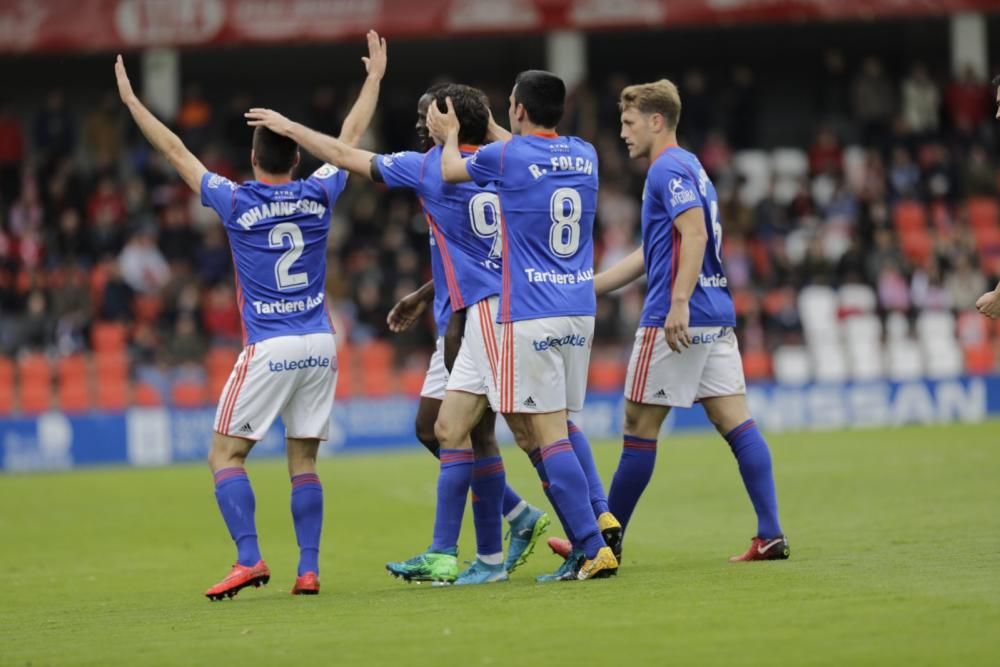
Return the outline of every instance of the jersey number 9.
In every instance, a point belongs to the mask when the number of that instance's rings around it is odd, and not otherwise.
[[[502,244],[502,233],[500,223],[500,204],[498,196],[494,193],[482,192],[472,197],[469,202],[469,212],[473,231],[478,237],[486,239],[493,238],[489,258],[497,258],[501,256]]]

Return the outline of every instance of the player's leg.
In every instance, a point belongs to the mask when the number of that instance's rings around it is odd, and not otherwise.
[[[440,445],[434,433],[434,425],[447,387],[448,373],[445,362],[445,337],[438,337],[436,344],[435,351],[432,355],[420,394],[420,399],[415,424],[416,437],[431,454],[438,458]]]
[[[469,435],[485,407],[485,398],[460,391],[447,391],[435,427],[436,438],[441,445],[439,452],[440,464],[437,488],[437,499],[432,542],[426,551],[404,561],[386,563],[386,569],[390,574],[408,581],[431,581],[450,584],[458,576],[457,547],[466,501],[472,481],[474,462],[474,455]]]
[[[320,441],[315,438],[286,437],[286,444],[289,475],[291,482],[291,512],[300,554],[296,581],[291,594],[317,594],[319,590],[319,551],[324,512],[323,488],[317,472],[316,462]]]
[[[319,554],[324,512],[324,494],[316,463],[320,442],[327,439],[338,374],[333,336],[326,334],[310,334],[301,338],[298,360],[306,360],[307,367],[296,370],[296,385],[281,413],[286,433],[286,449],[291,487],[291,512],[300,554],[295,583],[292,588],[292,594],[317,594],[319,590]]]
[[[246,459],[255,443],[249,439],[214,433],[208,460],[214,479],[217,504],[237,549],[237,564],[247,568],[253,568],[262,560],[255,523],[255,496],[245,469]]]
[[[741,477],[758,519],[757,532],[747,552],[732,559],[737,561],[783,559],[789,558],[790,550],[779,521],[771,455],[766,441],[751,417],[745,398],[745,383],[736,336],[730,328],[722,331],[710,347],[711,351],[701,378],[698,395],[709,419],[728,443],[737,461]]]
[[[639,499],[650,481],[655,465],[657,446],[657,438],[663,423],[671,407],[639,403],[626,399],[625,406],[623,447],[618,466],[612,480],[609,504],[611,511],[619,520],[626,529]]]
[[[206,592],[206,596],[213,600],[231,597],[247,586],[257,586],[269,582],[270,572],[260,553],[255,522],[255,496],[245,469],[246,458],[255,443],[266,433],[288,393],[290,385],[287,379],[268,372],[268,365],[276,351],[273,340],[247,346],[242,351],[222,392],[216,415],[212,444],[208,459],[214,478],[217,503],[238,552],[237,562],[225,578]]]

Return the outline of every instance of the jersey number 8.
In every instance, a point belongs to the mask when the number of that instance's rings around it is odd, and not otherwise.
[[[552,222],[549,241],[552,252],[559,257],[569,257],[575,254],[579,246],[581,232],[579,223],[583,212],[580,194],[573,188],[564,187],[558,189],[554,192],[550,201],[550,211]]]
[[[274,226],[269,233],[269,247],[274,248],[284,248],[286,239],[288,239],[290,247],[278,260],[275,265],[275,275],[278,289],[284,291],[298,288],[309,284],[307,272],[291,273],[290,269],[302,254],[304,247],[304,240],[301,230],[297,224],[289,222],[284,222]]]

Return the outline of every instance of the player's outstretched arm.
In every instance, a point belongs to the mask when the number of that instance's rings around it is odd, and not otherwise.
[[[446,100],[447,111],[443,113],[439,110],[437,104],[433,103],[429,106],[426,120],[428,129],[432,136],[443,144],[441,162],[443,180],[450,183],[459,183],[473,180],[467,169],[466,161],[461,155],[458,142],[460,123],[456,114],[450,96]]]
[[[434,288],[433,281],[428,281],[417,290],[403,297],[390,311],[387,316],[387,323],[391,331],[399,333],[409,329],[425,311],[434,298]]]
[[[641,246],[611,267],[597,274],[594,280],[595,293],[599,296],[612,292],[636,280],[645,273],[643,247]]]
[[[291,139],[304,149],[321,160],[366,178],[371,178],[371,161],[374,156],[372,152],[353,147],[340,140],[307,127],[291,120],[273,110],[261,108],[253,108],[244,114],[250,127],[263,126],[276,133]]]
[[[356,146],[370,125],[377,103],[380,87],[380,83],[385,74],[387,63],[387,52],[386,41],[373,30],[367,33],[369,56],[362,58],[366,68],[367,76],[358,98],[342,124],[339,140],[350,146]]]
[[[704,213],[700,206],[686,210],[675,218],[674,225],[680,235],[680,247],[674,251],[679,255],[678,269],[673,282],[671,304],[665,326],[666,340],[671,349],[680,354],[682,347],[690,347],[691,342],[688,328],[690,319],[689,304],[700,274],[708,241]]]
[[[1000,283],[995,290],[985,293],[977,300],[976,305],[977,310],[982,314],[992,319],[1000,318]]]
[[[185,183],[196,193],[200,193],[202,177],[208,171],[195,155],[188,150],[179,137],[153,115],[142,103],[134,92],[127,75],[121,55],[118,55],[115,66],[117,85],[120,96],[142,133],[154,148],[160,152],[176,170]]]

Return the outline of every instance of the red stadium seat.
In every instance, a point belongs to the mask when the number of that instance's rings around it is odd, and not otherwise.
[[[360,363],[359,369],[363,394],[370,397],[384,397],[390,393],[394,385],[392,374],[392,368],[394,352],[390,344],[383,341],[371,341],[360,348],[358,355]]]
[[[19,362],[21,409],[28,414],[37,414],[52,408],[52,382],[51,368],[48,360],[44,355],[32,354],[22,358]]]
[[[995,228],[1000,226],[1000,206],[993,197],[973,197],[968,200],[968,215],[969,223],[974,229],[989,228]]]
[[[208,374],[208,384],[207,391],[210,397],[220,397],[238,358],[238,352],[232,348],[219,346],[211,349],[205,357],[205,367]]]
[[[119,351],[124,349],[127,337],[124,325],[113,322],[98,322],[93,325],[91,333],[91,340],[93,348],[97,352],[102,352]]]
[[[127,382],[115,379],[104,379],[99,377],[96,386],[96,403],[98,408],[102,410],[115,411],[119,411],[124,409],[128,406],[129,400],[129,388]]]
[[[129,373],[128,359],[126,354],[122,351],[110,351],[106,352],[100,352],[94,356],[94,370],[97,383],[104,383],[115,382],[127,384]]]
[[[13,410],[14,388],[14,365],[8,358],[0,356],[0,415],[7,415]]]
[[[162,400],[159,391],[153,386],[147,383],[140,383],[135,388],[132,403],[137,406],[144,407],[158,407],[162,405]]]
[[[620,392],[624,386],[627,370],[625,363],[618,357],[617,353],[596,354],[591,361],[588,378],[588,387],[598,392]]]
[[[981,343],[981,344],[965,347],[963,349],[965,361],[966,372],[973,375],[986,375],[992,373],[996,368],[996,356],[993,346],[988,343]]]
[[[903,235],[900,240],[901,249],[905,257],[916,265],[920,266],[924,266],[932,254],[933,248],[933,241],[930,235],[925,231],[911,231]]]
[[[893,210],[893,225],[900,234],[916,230],[925,230],[927,225],[927,208],[922,204],[915,201],[902,201],[897,203]]]
[[[73,355],[60,360],[57,366],[59,382],[58,396],[60,409],[69,412],[83,412],[89,410],[92,406],[92,393],[89,382],[88,364],[86,358],[81,355]]]
[[[206,387],[202,384],[191,382],[179,382],[172,387],[171,394],[171,398],[174,405],[178,407],[191,408],[204,406],[207,402],[206,391]]]
[[[742,355],[744,372],[747,380],[755,381],[766,380],[772,378],[772,367],[770,355],[764,350],[747,350]]]
[[[133,312],[138,323],[154,323],[159,317],[162,310],[162,301],[159,296],[153,295],[138,295],[133,302]]]
[[[338,376],[335,396],[337,400],[341,400],[349,398],[355,393],[354,380],[354,348],[345,340],[338,343],[337,350]]]
[[[422,368],[415,366],[410,366],[402,371],[399,377],[399,389],[403,395],[411,397],[419,397],[421,392],[426,374],[426,366]]]

